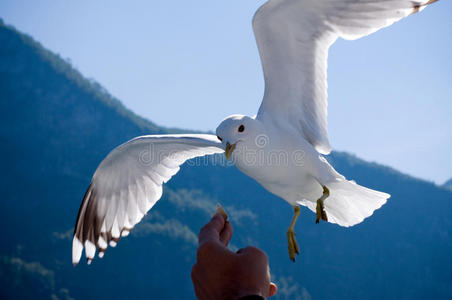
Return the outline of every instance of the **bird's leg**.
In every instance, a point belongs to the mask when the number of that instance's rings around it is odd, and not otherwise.
[[[298,217],[300,214],[300,207],[298,206],[294,206],[294,215],[292,219],[291,223],[287,232],[288,246],[289,256],[292,261],[295,261],[295,255],[300,253],[299,252],[299,248],[295,238],[295,234],[294,227]]]
[[[328,221],[327,215],[325,210],[324,209],[324,201],[330,194],[329,189],[325,186],[323,186],[323,193],[321,197],[317,200],[316,213],[316,223],[319,223],[320,219],[325,220],[323,221]]]

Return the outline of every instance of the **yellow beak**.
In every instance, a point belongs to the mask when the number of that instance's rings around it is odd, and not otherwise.
[[[225,154],[226,158],[229,159],[236,146],[236,144],[232,144],[232,145],[228,142],[226,143]]]

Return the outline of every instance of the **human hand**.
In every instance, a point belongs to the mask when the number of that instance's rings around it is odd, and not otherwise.
[[[265,253],[259,249],[254,247],[248,247],[239,250],[235,253],[229,250],[227,246],[232,236],[233,231],[232,226],[221,214],[217,213],[212,217],[211,221],[202,228],[199,234],[199,245],[197,253],[197,260],[192,269],[191,275],[197,298],[201,300],[233,300],[249,295],[258,295],[266,298],[272,296],[276,293],[277,289],[276,285],[270,282],[270,275],[268,263],[268,259]]]

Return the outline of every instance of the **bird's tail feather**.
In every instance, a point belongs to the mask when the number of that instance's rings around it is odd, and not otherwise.
[[[355,225],[362,222],[366,218],[372,215],[374,211],[378,209],[385,204],[390,195],[382,192],[377,191],[358,185],[354,181],[350,181],[343,179],[345,180],[336,181],[327,185],[330,192],[329,197],[324,200],[324,206],[329,222],[347,227]]]

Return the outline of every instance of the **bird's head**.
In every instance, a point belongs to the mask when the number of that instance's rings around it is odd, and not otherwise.
[[[246,116],[242,115],[233,115],[224,119],[216,129],[216,134],[219,140],[223,143],[225,151],[226,158],[229,159],[231,155],[238,145],[239,144],[246,145],[248,141],[254,141],[255,137],[262,131],[261,129],[260,122],[251,117]]]

